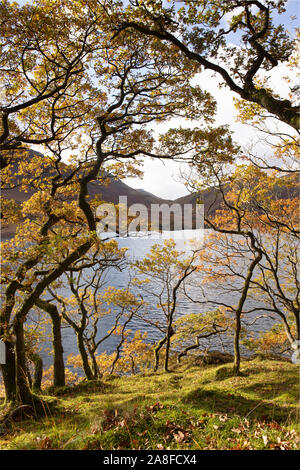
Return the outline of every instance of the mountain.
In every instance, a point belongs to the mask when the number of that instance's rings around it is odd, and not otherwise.
[[[209,210],[212,215],[218,208],[219,210],[222,200],[222,196],[218,188],[213,187],[205,190],[201,193],[192,193],[177,199],[174,201],[182,205],[185,204],[196,204],[198,200],[204,203],[205,209],[205,214]],[[299,181],[298,174],[292,173],[278,178],[278,185],[275,185],[273,192],[271,196],[275,199],[284,199],[298,197],[299,195]],[[228,190],[230,190],[230,185],[224,187],[225,195]],[[291,182],[294,184],[291,187]]]
[[[117,204],[119,201],[119,196],[127,196],[128,200],[128,205],[135,203],[140,203],[145,205],[148,207],[152,204],[172,203],[174,201],[163,199],[154,195],[153,194],[142,189],[135,189],[129,186],[119,179],[111,177],[110,180],[110,184],[106,185],[102,185],[98,182],[93,182],[88,184],[89,195],[94,196],[100,194],[103,198],[103,200]],[[30,198],[35,191],[29,187],[28,187],[26,192],[19,190],[17,186],[7,190],[2,190],[1,192],[4,197],[12,199],[19,202],[22,202]],[[41,156],[43,155],[38,152],[29,149],[28,154],[28,159],[29,161],[34,155]],[[50,170],[45,167],[45,177],[49,176]],[[15,165],[15,172],[17,175],[17,165]],[[18,182],[18,178],[16,175],[16,183]]]
[[[106,185],[102,185],[98,182],[92,182],[88,184],[88,191],[91,196],[101,195],[101,198],[105,201],[117,204],[119,203],[119,196],[126,196],[128,207],[135,203],[144,204],[150,211],[151,204],[172,204],[173,200],[166,200],[156,196],[153,194],[142,189],[135,189],[129,186],[119,179],[111,178],[110,180],[110,184]],[[21,203],[29,199],[35,191],[29,187],[26,192],[22,191],[17,187],[13,187],[12,189],[2,190],[1,195],[6,198],[14,200]],[[13,224],[1,229],[2,239],[14,235],[15,228]],[[35,155],[42,155],[37,152],[30,150],[28,153],[28,159]],[[45,173],[45,177],[50,174],[46,168]],[[17,166],[15,169],[15,173],[17,173]]]
[[[160,198],[149,192],[142,189],[134,189],[120,180],[112,177],[109,185],[102,185],[98,182],[89,183],[88,188],[90,196],[101,195],[101,198],[105,201],[117,204],[119,203],[119,196],[127,196],[127,203],[128,207],[135,203],[143,204],[147,207],[150,215],[151,204],[164,204],[171,205],[175,203],[179,204],[182,208],[182,213],[185,204],[191,204],[193,208],[193,222],[191,226],[185,228],[194,228],[195,214],[196,205],[198,201],[204,203],[204,212],[213,214],[220,206],[222,199],[220,191],[216,188],[210,188],[204,191],[201,195],[198,193],[193,193],[173,200]],[[19,202],[25,201],[35,192],[31,189],[26,192],[21,191],[17,188],[2,191],[3,196]],[[286,185],[279,184],[274,191],[276,198],[286,198],[290,196],[297,196],[295,188],[291,189]],[[15,228],[13,225],[2,229],[2,237],[4,238],[13,235]],[[171,213],[171,228],[176,229],[173,218]],[[291,178],[295,178],[295,175],[283,176],[287,181]],[[38,152],[29,151],[28,156],[29,158]],[[46,168],[45,177],[48,170]]]
[[[135,203],[139,203],[144,205],[148,208],[150,208],[151,204],[161,204],[165,203],[169,204],[173,203],[173,201],[160,198],[149,192],[145,191],[141,189],[135,189],[129,186],[119,179],[111,178],[111,182],[108,186],[104,186],[97,182],[93,183],[89,183],[89,193],[92,197],[100,193],[103,199],[103,200],[117,204],[119,203],[119,196],[127,196],[127,202],[129,206]]]

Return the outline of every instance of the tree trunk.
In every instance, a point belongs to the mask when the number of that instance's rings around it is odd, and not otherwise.
[[[82,337],[81,332],[77,332],[77,343],[79,351],[81,356],[83,367],[84,372],[87,379],[88,380],[93,380],[94,378],[89,362],[87,353],[85,349],[84,342]]]
[[[53,383],[54,387],[61,387],[65,386],[65,368],[63,355],[63,351],[61,331],[61,319],[57,311],[57,315],[51,315],[52,323],[53,346],[54,354],[54,376]]]
[[[162,340],[159,341],[154,350],[155,363],[154,368],[155,373],[158,369],[159,365],[159,354],[161,349],[165,343],[167,339],[166,335]]]
[[[31,373],[29,367],[29,366],[27,363],[26,372],[27,378],[29,386],[29,387],[32,391],[32,382]]]
[[[5,402],[15,401],[16,397],[16,376],[15,361],[15,357],[14,344],[9,341],[4,341],[6,352],[6,364],[1,365],[1,369],[3,377],[5,392]]]
[[[168,367],[169,365],[169,361],[170,347],[171,337],[173,336],[174,332],[172,326],[172,318],[171,318],[168,326],[166,338],[166,348],[165,361],[164,368],[165,372],[170,372]]]
[[[45,311],[50,315],[52,322],[52,334],[53,342],[52,340],[54,355],[54,376],[53,383],[54,387],[61,387],[65,386],[65,368],[63,355],[63,351],[61,329],[61,318],[58,311],[57,306],[49,302],[39,299],[35,302],[37,306]]]
[[[43,361],[39,354],[33,352],[30,356],[30,360],[33,362],[35,367],[33,380],[32,389],[35,392],[40,392],[41,390],[41,386],[43,374]]]
[[[89,352],[90,356],[92,361],[93,373],[95,379],[102,377],[102,373],[101,375],[96,359],[95,353],[97,352],[90,349]]]
[[[252,234],[251,239],[251,244],[253,249],[256,253],[255,257],[250,264],[247,273],[242,291],[235,314],[236,323],[235,327],[234,344],[234,362],[233,371],[235,375],[240,375],[240,346],[239,344],[241,328],[241,317],[243,309],[244,304],[247,298],[248,293],[251,279],[254,272],[255,268],[262,259],[262,251],[255,246],[254,238]]]
[[[233,370],[234,374],[239,375],[240,373],[240,342],[241,322],[241,315],[240,313],[236,313],[235,323],[234,342],[234,363]]]
[[[16,349],[15,347],[16,355],[16,394],[17,400],[23,404],[31,404],[33,400],[32,394],[29,387],[27,382],[26,363],[25,349],[24,334],[24,330],[23,319],[16,317],[14,324],[14,331],[16,338]]]

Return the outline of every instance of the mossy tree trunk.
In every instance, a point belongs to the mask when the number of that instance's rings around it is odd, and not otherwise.
[[[164,338],[159,341],[155,347],[154,352],[154,361],[155,359],[154,367],[154,371],[156,372],[158,370],[159,364],[160,351],[163,346],[166,342],[167,341],[167,337],[165,336]]]
[[[80,354],[82,361],[83,369],[87,380],[91,380],[95,379],[94,375],[90,366],[87,352],[85,348],[83,337],[81,330],[79,329],[77,332],[77,343]]]
[[[24,330],[24,323],[22,317],[16,317],[14,324],[14,331],[16,339],[16,345],[15,349],[16,355],[16,396],[18,401],[23,404],[32,404],[33,397],[28,384],[27,377],[26,355],[25,351]]]
[[[234,374],[239,375],[240,373],[240,364],[241,360],[240,351],[240,342],[241,322],[241,314],[238,312],[236,312],[235,317],[235,321],[234,342],[234,364],[233,368]]]
[[[35,353],[31,353],[29,357],[32,362],[33,362],[34,366],[34,373],[32,387],[33,392],[38,393],[41,391],[42,380],[43,374],[43,361],[39,354]]]
[[[54,387],[61,387],[65,386],[65,368],[63,355],[63,351],[61,331],[61,319],[59,315],[52,317],[52,331],[53,339],[54,361],[54,374],[53,383]]]
[[[234,346],[234,362],[233,371],[235,375],[240,375],[240,364],[241,360],[240,355],[240,344],[241,322],[241,318],[244,305],[247,298],[248,293],[250,284],[255,268],[262,259],[262,250],[256,247],[255,242],[254,236],[250,235],[251,243],[253,249],[255,253],[255,256],[248,268],[244,283],[241,296],[238,303],[237,307],[235,311],[235,323]]]
[[[5,364],[2,364],[1,367],[5,391],[5,402],[15,401],[16,397],[16,384],[15,353],[14,346],[13,342],[9,341],[4,341],[5,347]]]
[[[102,375],[99,369],[96,358],[96,354],[97,348],[95,347],[90,347],[88,343],[87,346],[88,350],[92,363],[92,369],[95,380],[103,376]]]
[[[52,340],[54,355],[54,374],[53,383],[54,387],[61,387],[65,386],[65,368],[63,355],[63,351],[61,329],[61,317],[58,310],[56,306],[50,302],[38,299],[36,302],[37,306],[45,311],[50,315],[52,323]]]
[[[170,318],[167,330],[166,341],[166,350],[164,368],[165,372],[169,372],[169,360],[170,354],[171,338],[174,334],[174,331],[172,326],[173,318],[174,317]]]

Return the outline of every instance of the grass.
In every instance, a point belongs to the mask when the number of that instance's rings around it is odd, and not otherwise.
[[[172,373],[152,373],[128,377],[113,377],[101,382],[82,383],[73,389],[67,388],[56,391],[57,407],[55,412],[38,421],[31,420],[15,423],[10,433],[0,438],[1,449],[189,449],[279,449],[290,450],[298,448],[297,430],[299,426],[299,372],[296,365],[279,361],[256,361],[243,362],[241,378],[232,376],[230,365],[218,366],[195,367],[188,363],[175,367]]]

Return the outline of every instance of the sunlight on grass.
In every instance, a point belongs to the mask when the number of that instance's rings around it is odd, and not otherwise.
[[[77,388],[70,390],[66,389],[58,397],[58,411],[39,421],[27,421],[15,423],[10,434],[0,438],[0,449],[183,449],[296,449],[299,444],[297,437],[299,403],[298,388],[298,366],[284,362],[268,361],[250,361],[243,364],[243,377],[232,377],[230,366],[220,366],[194,367],[188,368],[186,363],[172,373],[163,373],[139,375],[132,377],[115,377],[109,380],[104,387],[98,383],[83,383]]]

